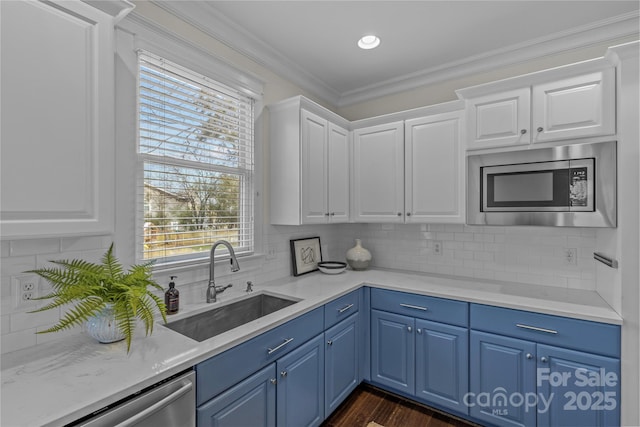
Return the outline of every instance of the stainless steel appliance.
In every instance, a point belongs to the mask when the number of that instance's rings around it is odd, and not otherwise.
[[[195,372],[189,371],[161,382],[109,407],[103,409],[68,426],[112,427],[127,427],[131,426],[142,427],[195,427],[196,423],[195,390]]]
[[[616,141],[609,142],[577,144],[520,151],[472,155],[468,156],[467,209],[467,224],[478,225],[534,225],[588,227],[616,227],[617,194]]]

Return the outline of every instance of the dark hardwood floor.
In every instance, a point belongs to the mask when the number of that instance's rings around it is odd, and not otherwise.
[[[468,427],[477,425],[439,413],[426,407],[385,392],[365,384],[361,384],[336,410],[322,425],[322,427],[365,427],[371,421],[385,427]]]

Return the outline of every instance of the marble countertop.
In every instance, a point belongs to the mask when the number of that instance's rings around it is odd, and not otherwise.
[[[338,275],[327,275],[316,272],[297,278],[286,278],[274,283],[255,284],[253,295],[261,292],[290,297],[301,300],[295,304],[202,342],[193,341],[157,323],[151,336],[145,336],[139,327],[130,352],[126,353],[126,343],[98,344],[86,334],[77,334],[31,348],[3,355],[1,377],[1,414],[0,423],[3,427],[64,425],[192,366],[364,285],[511,308],[621,325],[623,319],[594,291],[589,291],[478,280],[465,280],[422,274],[413,274],[384,270],[370,270],[362,272],[348,271]],[[195,304],[182,307],[180,313],[170,317],[169,322],[246,297],[242,290],[232,288],[219,296],[219,302],[214,304]]]

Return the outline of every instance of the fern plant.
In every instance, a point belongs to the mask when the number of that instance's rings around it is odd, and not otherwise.
[[[162,299],[155,295],[149,288],[162,289],[151,277],[151,263],[134,265],[126,272],[113,254],[113,243],[103,256],[100,265],[82,260],[65,260],[49,261],[58,266],[28,271],[42,277],[52,285],[54,291],[37,299],[54,299],[50,303],[32,312],[41,312],[70,304],[72,305],[56,325],[37,333],[47,333],[60,331],[82,324],[111,304],[113,309],[115,320],[127,343],[127,352],[130,352],[131,342],[137,319],[142,320],[147,335],[153,333],[154,313],[159,312],[166,324],[166,308]]]

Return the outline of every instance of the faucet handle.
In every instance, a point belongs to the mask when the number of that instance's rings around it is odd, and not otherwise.
[[[246,282],[247,286],[245,292],[252,292],[253,290],[253,285],[251,281],[248,281]]]

